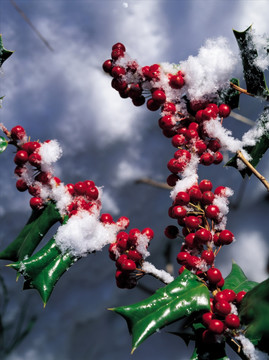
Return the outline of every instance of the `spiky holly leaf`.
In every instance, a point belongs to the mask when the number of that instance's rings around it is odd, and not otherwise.
[[[54,203],[50,202],[41,210],[37,211],[33,211],[27,223],[13,242],[6,247],[0,254],[0,259],[15,261],[23,260],[27,256],[31,256],[33,252],[50,228],[57,222],[62,220],[62,218]]]
[[[265,107],[265,108],[261,115],[258,119],[256,123],[255,128],[251,129],[248,133],[248,138],[252,139],[253,146],[246,146],[242,148],[249,154],[251,158],[250,163],[253,167],[257,168],[256,167],[265,153],[269,147],[269,131],[268,127],[269,121],[269,107]],[[238,169],[238,160],[237,156],[232,157],[226,164],[226,166],[230,166],[234,167]],[[251,176],[252,172],[249,168],[245,167],[245,168],[239,171],[244,178],[246,175]]]
[[[240,92],[232,87],[228,87],[230,88],[223,90],[219,92],[219,101],[220,103],[224,103],[230,106],[232,110],[239,107]],[[233,84],[239,86],[240,84],[239,79],[235,78],[233,78],[229,81]]]
[[[265,78],[264,73],[256,64],[255,60],[256,61],[258,57],[258,53],[255,44],[253,40],[252,32],[252,28],[250,25],[245,31],[241,32],[234,30],[233,31],[239,47],[243,66],[244,77],[246,82],[247,91],[252,94],[263,98],[268,99],[269,93]]]
[[[14,52],[6,49],[5,49],[3,45],[2,34],[0,34],[0,68],[6,59],[7,60],[12,54]]]
[[[268,343],[269,339],[269,301],[268,303],[269,295],[269,278],[253,288],[244,297],[240,306],[239,313],[241,323],[247,326],[245,334],[258,348],[269,353]]]
[[[253,281],[248,280],[242,269],[234,262],[233,261],[232,268],[232,269],[229,275],[225,278],[225,282],[223,288],[221,289],[231,289],[237,293],[241,291],[245,291],[247,292],[249,291],[257,285],[257,283]]]
[[[36,289],[39,293],[45,306],[57,282],[65,272],[77,259],[72,256],[68,253],[63,254],[57,245],[53,237],[42,249],[28,259],[11,264],[9,266],[22,274],[25,278],[24,289]]]
[[[111,309],[125,318],[132,336],[132,352],[145,340],[156,331],[171,323],[181,319],[186,316],[198,311],[205,310],[209,311],[210,307],[210,294],[208,289],[197,277],[186,269],[181,275],[172,282],[166,286],[157,290],[152,296],[144,300],[129,306],[124,306]]]

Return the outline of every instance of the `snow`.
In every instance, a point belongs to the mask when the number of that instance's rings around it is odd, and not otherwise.
[[[38,152],[40,155],[42,159],[41,161],[41,165],[50,165],[58,160],[62,155],[62,150],[57,140],[51,140],[48,142],[44,142],[38,150]]]
[[[147,273],[152,274],[167,284],[173,281],[174,280],[173,276],[172,276],[164,270],[160,270],[158,269],[152,264],[150,262],[144,261],[142,266],[142,270],[143,270]]]

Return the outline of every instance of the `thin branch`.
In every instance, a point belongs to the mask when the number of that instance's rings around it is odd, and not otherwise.
[[[171,190],[172,188],[172,187],[165,183],[156,181],[149,178],[143,178],[136,180],[136,182],[137,184],[142,183],[153,186],[165,189]]]
[[[266,188],[268,192],[269,190],[269,183],[264,176],[259,173],[251,164],[243,155],[241,151],[239,149],[237,152],[237,156],[251,171],[264,185]]]
[[[247,91],[247,90],[240,87],[235,84],[234,85],[231,81],[230,83],[230,86],[234,88],[235,90],[239,91],[239,92],[252,97],[254,97],[256,96],[252,94]]]
[[[254,126],[255,124],[256,123],[252,120],[242,115],[236,113],[232,111],[231,110],[230,116],[236,119],[237,120],[238,120],[251,126]]]
[[[54,50],[49,43],[36,28],[31,21],[23,11],[16,3],[14,0],[10,0],[11,3],[17,11],[23,18],[28,24],[32,29],[38,36],[45,45],[50,51],[54,51]]]

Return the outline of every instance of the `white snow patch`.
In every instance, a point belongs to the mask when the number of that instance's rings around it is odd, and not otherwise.
[[[156,277],[160,279],[165,283],[167,284],[173,281],[174,279],[174,277],[172,276],[164,270],[160,270],[155,267],[154,265],[149,262],[145,261],[142,266],[142,270],[143,270],[147,273],[155,275]]]

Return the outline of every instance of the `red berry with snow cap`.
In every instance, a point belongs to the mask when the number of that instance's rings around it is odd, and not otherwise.
[[[25,137],[26,133],[23,127],[19,125],[16,126],[11,129],[11,138],[16,141],[18,140],[22,140]]]

